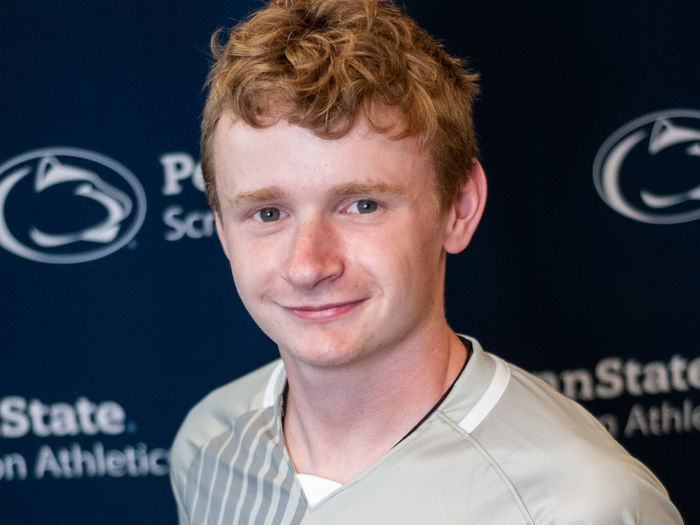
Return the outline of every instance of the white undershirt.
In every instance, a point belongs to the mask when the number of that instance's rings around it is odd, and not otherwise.
[[[342,486],[342,484],[326,478],[307,474],[297,474],[297,478],[301,485],[309,505],[313,507],[336,490]]]

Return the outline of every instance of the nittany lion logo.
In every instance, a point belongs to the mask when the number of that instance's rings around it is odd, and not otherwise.
[[[595,157],[593,172],[595,187],[601,197],[612,209],[629,218],[650,224],[674,224],[688,222],[700,218],[700,111],[683,109],[656,112],[643,116],[627,124],[613,133],[604,143]]]
[[[114,252],[126,244],[136,235],[144,220],[146,207],[145,193],[136,177],[126,168],[108,157],[84,150],[71,148],[49,148],[27,152],[11,159],[0,166],[0,246],[21,257],[40,262],[64,264],[84,262],[101,258]]]

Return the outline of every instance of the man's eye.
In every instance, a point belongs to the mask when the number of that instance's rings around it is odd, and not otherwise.
[[[363,199],[355,202],[346,210],[350,213],[354,213],[367,214],[377,211],[378,207],[378,203],[371,200]]]
[[[270,207],[263,208],[254,214],[253,219],[264,222],[272,222],[280,220],[282,217],[282,212],[277,208]]]

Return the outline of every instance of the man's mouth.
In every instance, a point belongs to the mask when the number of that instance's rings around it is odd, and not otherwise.
[[[364,298],[359,300],[351,301],[318,305],[285,306],[284,309],[299,319],[306,321],[324,321],[333,320],[338,318],[353,310],[366,300]]]

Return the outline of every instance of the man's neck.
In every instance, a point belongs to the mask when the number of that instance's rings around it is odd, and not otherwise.
[[[405,345],[392,351],[387,350],[360,361],[339,367],[310,368],[286,358],[289,388],[285,410],[284,430],[287,449],[298,473],[317,475],[343,483],[356,476],[385,454],[409,432],[440,399],[453,382],[463,367],[466,357],[466,349],[456,335],[446,326],[443,331],[410,347]]]

